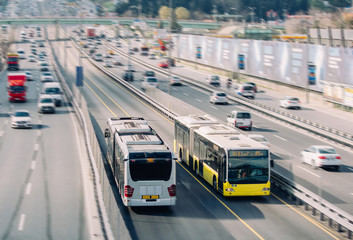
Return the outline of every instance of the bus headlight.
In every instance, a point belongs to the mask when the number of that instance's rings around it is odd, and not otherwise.
[[[263,188],[262,191],[270,191],[270,188]]]
[[[226,188],[225,191],[228,192],[234,192],[234,189],[232,188]]]

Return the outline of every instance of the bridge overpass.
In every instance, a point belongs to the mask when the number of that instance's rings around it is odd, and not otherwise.
[[[28,18],[20,18],[4,19],[0,19],[0,25],[6,25],[4,24],[13,25],[50,24],[80,24],[81,20],[83,24],[91,24],[112,25],[116,24],[127,25],[132,25],[136,19],[132,18],[121,18],[117,17],[109,18],[84,18],[80,19],[79,17],[59,17],[61,18],[55,17],[32,17]],[[213,22],[191,21],[187,21],[177,21],[183,28],[202,29],[215,30],[219,30],[222,26],[222,24],[218,22]],[[149,19],[141,19],[141,21],[145,21],[149,27],[156,27],[159,22],[162,21],[164,26],[168,27],[169,24],[169,20]]]

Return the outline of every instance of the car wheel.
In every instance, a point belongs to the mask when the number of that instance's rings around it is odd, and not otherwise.
[[[252,127],[248,127],[248,130],[251,131],[252,129]]]
[[[317,167],[316,163],[314,159],[311,160],[311,165],[313,169],[317,169]]]
[[[297,107],[298,110],[302,109],[300,108],[302,107]]]
[[[337,171],[340,171],[340,166],[336,166],[333,168]]]

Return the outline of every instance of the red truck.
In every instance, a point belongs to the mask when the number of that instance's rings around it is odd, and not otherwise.
[[[11,71],[12,70],[16,70],[16,71],[20,69],[19,66],[19,55],[16,53],[8,53],[7,56],[7,70]]]
[[[26,93],[27,89],[26,82],[26,77],[25,73],[8,73],[7,77],[8,79],[7,89],[9,97],[9,101],[12,102],[18,100],[16,101],[21,101],[25,102],[26,100]]]
[[[87,33],[87,38],[95,38],[96,36],[95,32],[95,28],[91,27],[87,27],[86,29]]]

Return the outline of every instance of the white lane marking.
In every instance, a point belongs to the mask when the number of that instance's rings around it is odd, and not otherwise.
[[[0,137],[2,137],[4,133],[4,131],[0,131]]]
[[[36,161],[32,161],[31,165],[31,169],[34,170],[36,166]]]
[[[31,183],[27,183],[26,189],[25,193],[27,194],[25,195],[30,195],[31,191],[32,184]]]
[[[37,136],[41,136],[41,131],[38,131],[37,134]]]
[[[352,195],[353,195],[353,193],[349,193]]]
[[[210,106],[213,108],[217,110],[218,110],[218,108],[214,106]]]
[[[199,99],[198,99],[195,100],[201,102],[203,101]]]
[[[34,146],[34,150],[37,151],[39,150],[39,144],[35,144]]]
[[[285,141],[289,141],[277,135],[273,135],[276,137],[281,139]]]
[[[353,171],[353,169],[348,167],[349,170]]]
[[[189,96],[189,94],[184,92],[183,94],[187,96]]]
[[[24,226],[25,219],[26,215],[25,214],[21,214],[19,223],[18,227],[18,231],[22,231]]]
[[[308,170],[301,166],[298,167],[300,168],[315,176],[319,178],[320,176]]]

